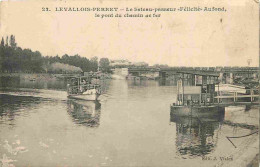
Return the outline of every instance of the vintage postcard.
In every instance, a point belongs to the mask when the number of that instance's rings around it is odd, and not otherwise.
[[[23,0],[0,0],[0,166],[7,167],[169,167],[259,167],[259,0],[97,0],[47,0],[43,1]]]

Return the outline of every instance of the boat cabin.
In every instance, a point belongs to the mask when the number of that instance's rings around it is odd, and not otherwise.
[[[216,94],[215,89],[215,85],[219,83],[218,80],[218,75],[214,74],[198,72],[176,72],[179,74],[180,78],[177,82],[177,101],[175,105],[205,105],[214,103],[214,98]]]
[[[100,85],[96,83],[93,83],[92,77],[88,76],[82,76],[78,77],[73,77],[68,80],[67,88],[67,92],[69,95],[76,94],[81,94],[87,91],[88,90],[100,88]]]

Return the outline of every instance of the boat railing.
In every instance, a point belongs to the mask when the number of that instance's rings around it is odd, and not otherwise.
[[[247,95],[250,94],[259,94],[259,89],[241,89],[235,90],[235,89],[233,90],[222,90],[220,91],[216,90],[216,93],[219,95],[227,95],[234,94],[234,93]]]
[[[256,99],[254,98],[259,98],[259,89],[243,89],[245,90],[244,92],[246,93],[241,92],[241,90],[236,90],[222,91],[218,91],[216,96],[214,97],[219,103],[221,100],[222,99],[233,99],[234,102],[236,102],[239,100],[237,99],[246,98],[250,98],[251,103],[252,102]]]
[[[208,93],[200,93],[199,95],[191,94],[184,94],[184,97],[182,97],[182,94],[178,94],[180,95],[179,100],[177,100],[176,105],[186,105],[190,106],[195,105],[208,105],[220,103],[222,102],[222,99],[230,99],[235,102],[245,102],[249,101],[254,102],[258,97],[259,99],[259,90],[257,89],[244,89],[245,91],[245,93],[241,93],[241,90],[227,91],[222,91],[214,92],[214,94]]]
[[[83,85],[83,84],[81,85],[68,85],[67,90],[68,93],[71,94],[78,94],[82,93],[87,90],[92,89],[96,89],[100,88],[100,85],[96,84],[89,84]]]
[[[75,85],[71,85],[68,87],[74,88],[82,87],[86,88],[84,87],[96,88],[101,86],[97,84],[92,84],[94,85],[78,85],[80,86]]]

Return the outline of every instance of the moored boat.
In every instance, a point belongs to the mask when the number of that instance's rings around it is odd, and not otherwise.
[[[185,72],[179,72],[183,75],[182,76],[179,81],[178,79],[177,86],[177,96],[176,103],[171,104],[171,115],[181,116],[204,117],[215,117],[224,112],[224,108],[220,106],[216,103],[214,98],[217,92],[215,92],[215,86],[218,81],[218,75],[212,74],[203,73]],[[188,86],[183,86],[186,82]],[[202,82],[198,82],[199,79]]]

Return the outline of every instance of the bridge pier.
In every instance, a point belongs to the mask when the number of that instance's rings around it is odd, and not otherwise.
[[[231,84],[233,84],[234,78],[234,77],[233,73],[230,73],[229,82]]]

